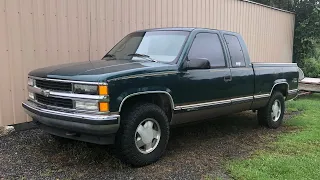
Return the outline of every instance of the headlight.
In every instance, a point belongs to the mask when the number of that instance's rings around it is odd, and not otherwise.
[[[77,84],[75,84],[74,83],[73,92],[77,94],[81,94],[98,95],[108,95],[108,87],[105,85],[98,85],[100,86],[94,85]]]
[[[81,101],[75,101],[75,108],[77,109],[84,110],[97,111],[104,112],[108,112],[109,110],[109,103],[107,102],[97,102]]]
[[[31,86],[35,86],[35,80],[31,78],[28,78],[28,85]]]
[[[78,84],[74,84],[73,92],[77,94],[82,94],[97,95],[98,93],[98,86],[96,85],[90,85]]]
[[[82,101],[75,101],[75,108],[77,109],[88,110],[97,111],[99,109],[98,104],[98,102],[94,102]]]

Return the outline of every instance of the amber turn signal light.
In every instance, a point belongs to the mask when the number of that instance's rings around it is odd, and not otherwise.
[[[108,112],[109,110],[109,103],[107,102],[100,102],[99,105],[99,111],[102,112]]]
[[[99,86],[98,90],[99,88],[99,95],[108,95],[108,87],[104,85],[100,85],[102,86]]]

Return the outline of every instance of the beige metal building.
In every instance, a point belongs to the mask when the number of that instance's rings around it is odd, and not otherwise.
[[[30,121],[21,106],[21,102],[27,97],[27,75],[30,70],[41,67],[62,63],[89,60],[89,32],[91,28],[91,59],[99,59],[118,41],[125,35],[130,32],[141,29],[160,27],[201,27],[228,30],[241,33],[246,41],[253,62],[292,62],[292,57],[294,22],[294,14],[281,10],[242,0],[0,0],[0,74],[1,78],[0,95],[0,126]]]

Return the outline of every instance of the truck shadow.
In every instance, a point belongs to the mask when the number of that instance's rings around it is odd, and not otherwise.
[[[270,133],[275,133],[282,130],[282,128],[275,130],[268,129],[263,127],[259,126],[257,121],[256,114],[249,111],[245,112],[220,117],[196,123],[183,125],[175,127],[171,130],[171,136],[168,147],[168,151],[184,151],[188,149],[193,150],[209,149],[224,157],[241,156],[246,155],[241,153],[247,152],[251,149],[261,141],[260,136]]]

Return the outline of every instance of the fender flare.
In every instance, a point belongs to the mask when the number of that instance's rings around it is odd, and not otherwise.
[[[271,96],[275,87],[278,85],[284,84],[287,85],[287,92],[286,93],[290,92],[289,91],[289,85],[286,80],[284,81],[276,82],[275,80],[275,82],[272,88],[271,87],[270,96]]]
[[[173,111],[174,107],[174,102],[172,97],[170,93],[166,91],[142,91],[144,92],[140,92],[132,93],[124,97],[121,102],[119,106],[118,112],[121,112],[122,107],[125,101],[130,98],[135,96],[149,94],[163,94],[167,95],[170,101],[171,107]]]

